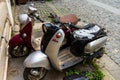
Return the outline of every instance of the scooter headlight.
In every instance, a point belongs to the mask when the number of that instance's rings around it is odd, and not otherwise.
[[[27,36],[27,34],[25,32],[22,36],[24,37],[22,38],[26,38]]]
[[[56,36],[56,38],[59,38],[63,35],[61,33],[57,33]]]

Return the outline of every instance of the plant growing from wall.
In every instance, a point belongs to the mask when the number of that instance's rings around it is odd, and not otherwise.
[[[11,36],[14,36],[15,34],[15,32],[13,30],[11,33]]]
[[[53,0],[49,0],[47,1],[51,1]]]

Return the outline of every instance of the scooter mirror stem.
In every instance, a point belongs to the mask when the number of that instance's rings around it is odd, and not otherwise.
[[[78,20],[79,21],[81,21],[80,17]]]

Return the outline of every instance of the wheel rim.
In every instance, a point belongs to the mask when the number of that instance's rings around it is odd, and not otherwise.
[[[30,70],[30,74],[28,75],[28,79],[31,80],[38,80],[42,79],[45,75],[46,73],[46,69],[44,68],[38,68],[36,69],[32,69]],[[38,75],[36,75],[32,72],[34,71],[38,72]]]
[[[22,56],[26,55],[28,52],[28,50],[26,46],[17,46],[13,48],[13,53],[14,55],[19,57]]]

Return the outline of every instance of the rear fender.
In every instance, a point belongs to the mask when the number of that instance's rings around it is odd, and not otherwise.
[[[47,57],[48,56],[44,54],[44,53],[40,51],[36,51],[34,52],[27,57],[24,62],[24,66],[28,68],[30,68],[43,67],[47,69],[47,70],[51,69],[49,61]]]
[[[21,38],[19,34],[14,36],[10,39],[9,44],[9,46],[17,46],[25,44],[24,43],[23,39]]]

